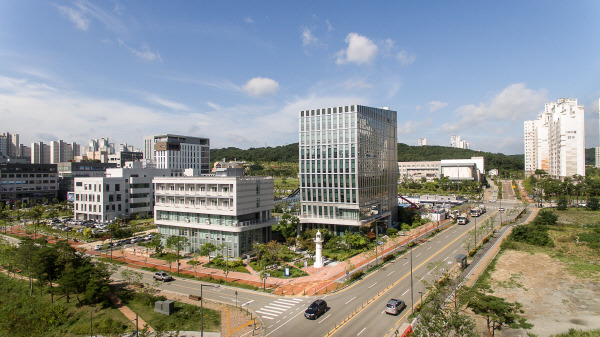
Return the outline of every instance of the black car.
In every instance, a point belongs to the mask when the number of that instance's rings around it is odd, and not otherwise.
[[[305,312],[304,316],[308,319],[316,319],[321,315],[327,311],[327,305],[326,301],[325,301],[321,299],[314,301],[308,308]]]

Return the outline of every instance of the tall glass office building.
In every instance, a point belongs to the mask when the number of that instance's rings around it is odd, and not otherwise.
[[[376,220],[385,220],[388,227],[397,220],[397,113],[387,108],[375,108],[358,105],[343,106],[299,111],[299,153],[300,163],[299,170],[301,201],[301,223],[303,228],[324,227],[339,235],[347,231],[358,231],[359,226],[366,225]]]

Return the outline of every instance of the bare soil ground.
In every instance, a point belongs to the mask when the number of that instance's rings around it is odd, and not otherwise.
[[[529,331],[541,337],[566,332],[571,328],[582,330],[600,329],[600,282],[578,278],[567,271],[568,265],[543,253],[532,253],[510,250],[506,250],[498,259],[495,270],[492,274],[492,287],[495,291],[494,295],[502,297],[512,302],[520,302],[524,306],[525,316],[534,327]],[[522,330],[504,329],[497,332],[495,336],[527,336],[527,331]],[[482,331],[486,331],[485,324],[479,319],[478,324]]]

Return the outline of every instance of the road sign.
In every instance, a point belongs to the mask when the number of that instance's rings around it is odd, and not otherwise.
[[[290,276],[289,269],[290,268],[285,268],[285,276],[288,277]]]

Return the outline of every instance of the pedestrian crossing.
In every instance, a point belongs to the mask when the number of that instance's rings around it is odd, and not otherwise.
[[[288,298],[290,299],[279,299],[264,306],[257,310],[256,309],[256,313],[259,313],[263,319],[272,320],[283,314],[290,309],[294,308],[297,305],[303,302],[303,299]]]

